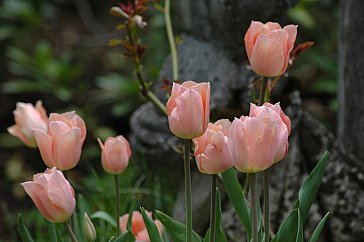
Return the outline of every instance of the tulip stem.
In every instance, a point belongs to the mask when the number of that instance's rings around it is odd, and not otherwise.
[[[192,242],[192,208],[191,187],[191,181],[190,160],[190,146],[191,140],[186,138],[185,142],[184,151],[184,163],[185,183],[185,195],[186,215],[186,242]]]
[[[252,242],[258,242],[258,219],[257,200],[257,191],[256,187],[257,183],[256,177],[256,173],[253,173],[249,174],[251,190],[251,209],[252,229]]]
[[[118,237],[120,230],[120,223],[119,216],[120,212],[119,205],[120,204],[119,187],[118,174],[114,175],[115,189],[115,207],[116,211],[115,212],[116,224],[117,222],[116,234]]]
[[[265,100],[265,95],[267,84],[268,78],[266,77],[262,77],[262,84],[260,92],[259,105],[260,106],[264,104]]]
[[[165,16],[166,28],[169,44],[171,52],[172,63],[173,73],[173,81],[177,81],[178,79],[178,63],[176,47],[173,31],[171,18],[170,13],[170,0],[165,0],[164,15]]]
[[[249,173],[246,173],[245,179],[244,182],[244,187],[243,189],[244,195],[247,195],[249,191],[249,179],[250,181],[249,177]]]
[[[65,222],[65,226],[68,233],[70,237],[72,242],[78,242],[78,241],[73,231],[69,222],[69,220]]]
[[[212,174],[211,177],[211,198],[210,217],[210,242],[215,242],[216,238],[216,228],[215,230],[216,224],[216,190],[217,180],[217,176],[216,174]]]

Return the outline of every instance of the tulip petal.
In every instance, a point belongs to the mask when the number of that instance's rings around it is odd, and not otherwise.
[[[55,166],[55,163],[53,159],[52,152],[52,137],[50,136],[44,131],[40,129],[35,129],[33,132],[38,145],[38,147],[40,151],[42,159],[48,167],[52,167]]]
[[[54,143],[55,147],[54,152],[54,158],[57,159],[56,163],[58,163],[58,168],[61,170],[68,170],[76,166],[80,158],[82,145],[81,136],[81,128],[73,128],[60,136]]]
[[[280,25],[278,23],[274,22],[268,22],[264,25],[267,26],[270,30],[271,31],[281,29],[282,29]]]
[[[255,42],[258,35],[259,35],[262,28],[264,26],[263,23],[262,23],[258,21],[252,21],[250,26],[246,33],[244,38],[245,46],[249,61],[251,58],[251,57]]]
[[[282,29],[288,33],[288,40],[287,44],[288,50],[289,52],[293,49],[295,40],[296,40],[297,32],[297,25],[288,25],[286,26]]]

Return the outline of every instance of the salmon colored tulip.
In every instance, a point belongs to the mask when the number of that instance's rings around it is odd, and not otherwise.
[[[196,147],[194,152],[198,169],[201,173],[212,174],[217,174],[222,172],[230,168],[233,164],[229,150],[228,145],[228,137],[230,129],[231,123],[228,119],[221,119],[214,123],[209,123],[206,132],[201,136],[193,140]]]
[[[64,222],[70,218],[74,211],[76,202],[75,197],[74,191],[70,184],[65,178],[62,172],[57,170],[54,166],[52,169],[48,169],[43,173],[39,173],[33,176],[33,181],[30,181],[22,183],[21,184],[24,188],[26,192],[31,198],[35,204],[39,211],[45,218],[51,222],[58,223]]]
[[[135,210],[132,214],[131,227],[133,235],[135,236],[136,242],[150,242],[150,239],[141,213]],[[119,218],[120,222],[120,228],[123,233],[127,228],[127,224],[129,216],[129,214],[125,214]],[[164,228],[162,224],[159,220],[154,220],[154,221],[161,236],[163,232]],[[148,216],[152,218],[152,213],[147,211],[146,211]]]
[[[34,129],[34,134],[43,160],[48,167],[55,167],[60,170],[68,170],[76,166],[80,159],[81,151],[86,135],[86,127],[84,121],[74,111],[61,114],[55,113],[50,114],[48,125],[48,132],[38,129]]]
[[[107,138],[104,144],[98,139],[100,146],[102,150],[102,165],[105,171],[111,174],[119,174],[123,172],[127,168],[131,154],[131,151],[129,143],[124,137],[120,135],[121,136]]]
[[[288,149],[288,136],[289,132],[287,126],[282,119],[279,113],[275,110],[277,107],[274,108],[268,107],[269,105],[257,107],[253,103],[251,106],[251,117],[241,116],[239,120],[236,117],[231,126],[229,137],[229,148],[234,162],[234,166],[240,171],[248,173],[255,173],[266,169],[285,157]]]
[[[251,67],[259,75],[266,77],[273,77],[284,73],[288,65],[290,53],[293,48],[297,33],[297,26],[293,25],[287,25],[282,29],[278,23],[268,22],[264,24],[258,21],[252,21],[252,22],[244,38],[246,50]]]
[[[48,118],[45,110],[42,105],[42,101],[37,101],[35,107],[30,103],[26,103],[18,102],[16,105],[16,110],[14,110],[15,125],[12,126],[7,129],[10,134],[17,137],[26,145],[33,148],[38,147],[33,133],[33,129],[39,129],[47,131],[47,126]]]
[[[171,94],[166,106],[168,116],[169,126],[172,133],[178,137],[185,139],[192,139],[203,135],[207,128],[209,119],[210,107],[210,83],[196,83],[192,81],[186,81],[181,85],[177,83],[173,83]]]

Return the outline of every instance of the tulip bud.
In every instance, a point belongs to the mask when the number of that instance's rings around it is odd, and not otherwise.
[[[229,120],[225,119],[221,119],[214,123],[209,123],[208,127],[205,133],[201,136],[193,140],[196,146],[195,150],[194,152],[198,169],[201,173],[212,174],[217,174],[222,172],[230,168],[233,164],[233,162],[228,148],[228,136],[231,124]]]
[[[43,160],[48,167],[55,167],[60,170],[69,170],[76,166],[80,158],[82,148],[86,135],[86,127],[83,118],[79,117],[74,111],[61,114],[54,113],[50,114],[48,125],[48,133],[40,129],[34,129],[34,134]]]
[[[47,130],[47,124],[48,118],[45,110],[42,105],[42,101],[37,101],[35,107],[30,103],[26,103],[18,102],[16,105],[16,109],[13,113],[15,118],[15,125],[8,128],[8,132],[12,135],[17,137],[26,145],[33,148],[38,147],[33,133],[33,129],[38,129],[42,130],[46,132]]]
[[[87,239],[87,240],[91,241],[95,241],[96,239],[96,231],[94,226],[92,222],[86,212],[84,214],[84,227],[85,235]]]
[[[185,139],[192,139],[203,135],[207,128],[209,119],[210,107],[210,83],[196,83],[192,81],[186,81],[181,85],[177,83],[173,83],[171,95],[166,105],[169,125],[171,132],[178,137]]]
[[[120,135],[121,136],[107,138],[104,145],[99,138],[98,141],[102,150],[102,165],[106,172],[113,174],[119,174],[123,172],[127,168],[131,154],[131,151],[129,143],[124,137]]]
[[[48,169],[43,173],[39,173],[33,176],[33,181],[30,181],[22,183],[21,184],[24,188],[26,192],[31,198],[35,204],[39,211],[45,218],[51,222],[58,223],[66,222],[73,213],[75,208],[76,201],[74,191],[70,184],[65,178],[62,172],[57,170],[54,166],[52,169]]]
[[[252,21],[252,22],[244,38],[245,46],[249,61],[252,68],[257,74],[266,77],[272,77],[283,74],[287,68],[290,55],[290,53],[293,48],[297,33],[297,26],[293,25],[288,25],[283,28],[277,23],[269,22],[265,24],[258,21]]]

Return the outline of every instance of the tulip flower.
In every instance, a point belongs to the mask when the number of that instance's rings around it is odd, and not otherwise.
[[[76,166],[80,159],[81,151],[86,135],[86,127],[83,118],[79,117],[74,111],[61,114],[55,113],[50,114],[48,125],[48,133],[40,129],[34,129],[34,134],[43,160],[48,167],[55,167],[60,170],[68,170]]]
[[[135,242],[150,242],[150,240],[142,215],[139,211],[134,211],[132,214],[131,225],[132,233],[135,237]],[[127,228],[127,223],[129,218],[129,214],[125,214],[119,218],[120,222],[120,228],[123,233]],[[162,235],[164,228],[162,224],[159,220],[153,220],[156,225],[160,235],[162,236]],[[146,212],[149,217],[152,217],[152,213],[147,211]]]
[[[121,136],[107,138],[104,145],[99,138],[98,141],[102,150],[102,165],[105,171],[109,173],[114,175],[122,173],[128,165],[129,159],[131,155],[131,151],[129,143],[124,137],[120,135]]]
[[[10,134],[17,137],[26,145],[33,148],[38,147],[33,133],[33,129],[38,129],[42,130],[46,132],[47,130],[47,124],[48,118],[45,110],[42,105],[42,101],[37,101],[35,107],[30,103],[26,103],[18,102],[16,105],[16,110],[14,110],[15,125],[12,126],[7,129]]]
[[[245,46],[249,61],[252,68],[258,75],[265,77],[272,77],[283,74],[287,68],[291,50],[292,50],[296,39],[297,31],[297,26],[293,25],[288,25],[283,28],[277,23],[269,22],[265,24],[258,21],[253,21],[247,31],[244,39],[245,43]]]
[[[285,157],[288,149],[288,127],[281,117],[277,107],[271,108],[268,103],[267,105],[258,107],[253,104],[251,106],[251,117],[241,116],[240,119],[235,118],[231,126],[229,136],[229,148],[234,162],[234,166],[240,171],[248,173],[255,173],[266,169]],[[286,122],[290,121],[287,116]]]
[[[207,128],[209,119],[210,107],[210,83],[196,83],[192,81],[186,81],[181,85],[177,83],[173,83],[171,94],[166,106],[168,117],[169,126],[172,133],[178,137],[185,139],[192,139],[203,135]]]
[[[51,222],[58,223],[64,222],[70,218],[74,211],[76,202],[75,197],[74,191],[70,184],[65,178],[62,172],[57,170],[54,166],[52,169],[48,169],[43,173],[39,173],[33,176],[33,181],[30,181],[22,183],[21,184],[24,188],[26,192],[31,198],[42,215],[44,217]]]
[[[217,174],[222,172],[230,168],[233,164],[230,153],[228,147],[228,139],[229,131],[231,124],[230,120],[225,119],[221,119],[214,123],[209,123],[207,130],[203,135],[193,140],[196,146],[195,150],[194,152],[198,169],[201,173],[212,174]]]

